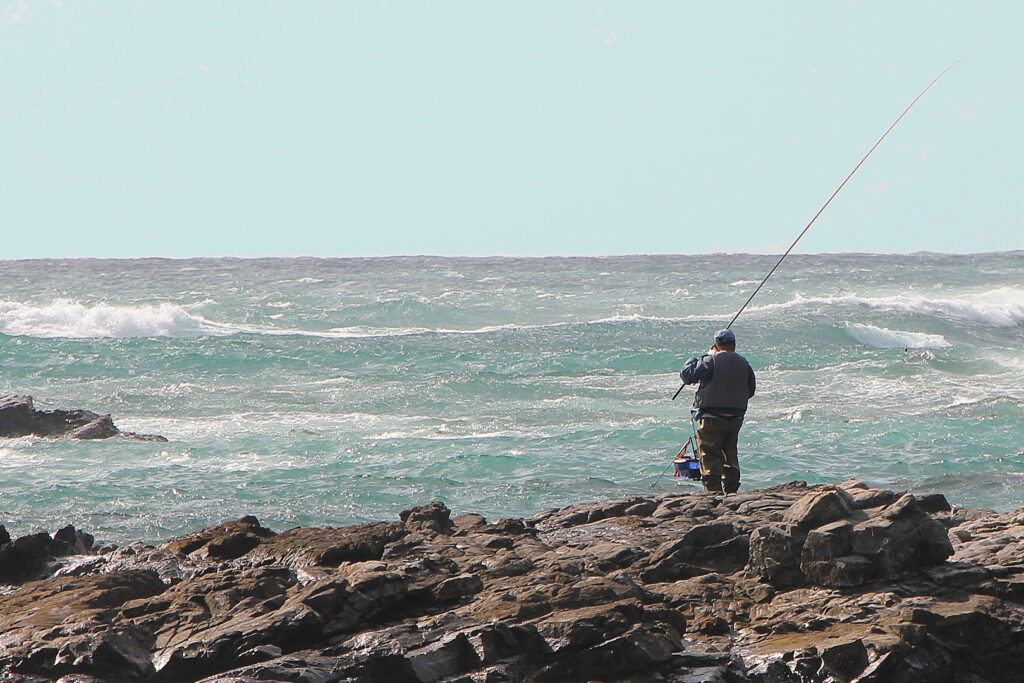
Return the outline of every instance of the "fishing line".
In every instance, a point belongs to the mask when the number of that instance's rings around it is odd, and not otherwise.
[[[926,86],[921,92],[908,106],[873,145],[825,202],[758,286],[724,329],[729,329],[750,302],[800,240],[835,197],[871,154],[926,92],[944,75],[955,66],[967,58],[963,58],[950,65]]]
[[[650,486],[650,488],[654,488],[667,471],[674,466],[674,461],[684,455],[693,442],[689,438],[680,450],[675,457],[663,471],[659,476]]]
[[[759,284],[733,317],[724,329],[730,329],[732,325],[787,256],[815,222],[845,185],[867,159],[902,119],[937,81],[955,66],[967,58],[963,58],[951,64],[932,80],[903,111],[867,152],[828,198],[789,247]],[[685,384],[673,395],[672,400],[675,400]]]

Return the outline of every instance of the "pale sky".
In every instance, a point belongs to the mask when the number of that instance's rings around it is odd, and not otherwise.
[[[124,1],[25,0],[6,4],[0,17],[0,200],[4,222],[1,258],[425,254],[518,255],[737,252],[782,252],[881,133],[930,80],[956,59],[969,58],[945,76],[887,138],[803,240],[797,251],[967,252],[1024,249],[1022,134],[1024,66],[1024,4],[1009,2],[513,2]]]

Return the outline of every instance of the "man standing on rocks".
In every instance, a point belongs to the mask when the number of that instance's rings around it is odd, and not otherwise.
[[[697,434],[703,485],[708,492],[733,493],[739,489],[740,473],[738,458],[738,434],[742,425],[749,398],[754,397],[756,386],[755,374],[747,360],[735,352],[736,338],[731,330],[725,329],[715,334],[713,350],[702,358],[690,357],[679,374],[684,384],[700,383],[695,395],[693,418],[698,424]]]

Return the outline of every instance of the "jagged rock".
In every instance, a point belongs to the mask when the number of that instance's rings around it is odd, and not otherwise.
[[[740,533],[732,523],[727,521],[718,521],[697,525],[688,531],[677,541],[669,541],[658,548],[649,559],[649,567],[641,576],[646,582],[660,582],[715,572],[731,572],[740,570],[747,564],[749,556],[749,535]]]
[[[906,494],[890,505],[882,508],[878,518],[871,518],[853,525],[850,537],[850,548],[854,554],[865,556],[874,564],[879,575],[890,579],[898,577],[907,571],[942,562],[954,552],[944,526],[929,516],[912,494]]]
[[[128,681],[245,683],[260,681],[374,682],[687,681],[781,682],[962,680],[1009,681],[1020,678],[1024,653],[1024,514],[947,509],[945,498],[894,493],[849,480],[837,486],[808,486],[801,481],[735,496],[690,493],[623,499],[546,511],[532,520],[506,519],[490,524],[481,515],[453,515],[441,502],[410,508],[397,520],[330,529],[293,529],[276,534],[248,516],[153,546],[139,543],[78,558],[73,573],[9,586],[0,598],[0,679],[19,683]],[[71,528],[9,540],[0,529],[0,568],[14,584],[50,573],[54,554],[95,552],[92,537]]]
[[[460,533],[464,534],[471,531],[475,531],[488,527],[487,519],[481,515],[473,513],[466,514],[457,516],[451,520],[454,527],[458,528]]]
[[[64,436],[74,439],[102,439],[117,435],[120,433],[114,424],[110,415],[102,415],[83,425],[67,431]]]
[[[468,631],[467,636],[477,656],[482,663],[488,665],[496,663],[502,660],[522,656],[546,657],[551,654],[551,649],[533,624],[523,625],[507,625],[499,622]]]
[[[474,594],[483,590],[483,582],[480,576],[475,574],[464,574],[442,581],[437,587],[434,592],[435,596],[440,600],[448,600]]]
[[[405,525],[398,523],[375,522],[367,524],[331,529],[298,528],[283,532],[263,542],[250,553],[254,559],[264,559],[282,562],[294,567],[311,566],[336,566],[344,562],[358,562],[381,559],[387,545],[404,537],[408,532]]]
[[[942,562],[954,552],[944,525],[930,516],[914,495],[907,494],[884,506],[868,510],[849,504],[850,494],[843,488],[808,493],[783,514],[784,526],[767,525],[756,530],[751,537],[748,570],[773,585],[796,586],[809,582],[819,585],[837,587],[863,585],[877,579],[895,579],[906,573]],[[929,507],[941,512],[943,500],[930,499]]]
[[[845,489],[837,488],[836,489],[820,491],[807,494],[790,507],[785,513],[782,521],[802,530],[813,529],[840,519],[849,517],[852,513],[852,497]]]
[[[478,668],[481,663],[467,637],[460,632],[452,636],[448,636],[438,641],[410,651],[405,655],[417,680],[425,683],[433,683],[449,676]]]
[[[821,657],[824,668],[831,674],[840,680],[851,680],[863,672],[869,662],[869,654],[862,640],[858,638],[851,641],[830,646],[822,650]]]
[[[749,545],[748,569],[761,579],[773,585],[793,587],[803,585],[807,580],[799,565],[803,538],[787,530],[775,525],[766,525],[757,528],[751,533]]]
[[[130,600],[157,596],[166,588],[158,577],[150,572],[124,572],[84,577],[63,577],[25,584],[19,591],[0,598],[0,671],[16,671],[39,676],[53,676],[52,681],[66,674],[77,673],[129,681],[144,678],[153,672],[148,660],[152,642],[144,631],[125,621],[111,622],[119,607]]]
[[[19,437],[31,435],[46,437],[64,437],[76,439],[103,439],[118,435],[135,440],[156,441],[167,442],[166,438],[156,435],[146,435],[120,431],[114,424],[110,415],[101,415],[85,410],[64,410],[40,411],[35,409],[32,396],[11,395],[0,398],[0,437]]]
[[[195,577],[208,569],[211,564],[206,560],[177,554],[163,547],[159,548],[137,541],[126,546],[108,551],[96,559],[96,570],[108,573],[129,570],[145,570],[154,572],[165,584],[169,585]]]
[[[237,558],[247,553],[265,540],[276,535],[274,532],[261,526],[257,518],[253,516],[245,516],[235,521],[216,526],[175,539],[164,544],[163,547],[173,553],[222,560]]]
[[[450,519],[450,511],[443,503],[435,502],[429,505],[415,507],[400,513],[399,518],[409,529],[418,530],[428,530],[440,533],[450,533],[454,526]]]
[[[640,627],[636,627],[623,634],[583,649],[575,658],[562,658],[542,670],[536,678],[540,681],[587,681],[621,677],[639,671],[648,671],[658,665],[670,660],[674,651],[678,646],[678,639],[664,633],[652,632]]]
[[[63,556],[75,554],[84,554],[92,550],[94,542],[94,537],[90,534],[75,529],[74,526],[68,525],[57,531],[53,536],[53,541],[50,552],[52,556]]]

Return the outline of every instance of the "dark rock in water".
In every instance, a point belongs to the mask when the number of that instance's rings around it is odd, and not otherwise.
[[[1016,681],[1024,670],[1024,515],[953,509],[941,497],[900,494],[849,481],[837,486],[808,486],[802,482],[731,496],[694,493],[608,501],[546,511],[534,519],[489,521],[476,514],[453,515],[441,502],[403,510],[398,522],[376,522],[333,529],[297,528],[275,534],[251,515],[154,546],[137,543],[78,559],[69,573],[46,578],[61,553],[92,553],[93,538],[72,528],[10,540],[0,527],[0,578],[12,585],[0,593],[0,679],[15,681],[195,681],[245,683],[260,681],[387,681],[429,683],[577,681],[747,681],[761,683],[823,681]]]
[[[63,435],[67,437],[75,439],[99,439],[108,438],[116,435],[120,433],[114,425],[110,415],[104,415],[96,418],[79,427],[70,430]]]
[[[52,539],[46,532],[39,533],[20,537],[0,547],[0,581],[11,583],[21,582],[40,575],[46,564],[51,558]]]
[[[51,546],[51,553],[55,556],[62,556],[82,554],[88,553],[93,547],[94,543],[94,537],[90,534],[77,530],[73,526],[69,525],[56,532],[53,536],[53,542]]]
[[[12,541],[5,528],[1,527],[0,542],[0,582],[9,583],[19,583],[27,580],[44,576],[48,565],[56,558],[89,552],[93,544],[93,537],[89,534],[76,530],[70,525],[58,531],[53,537],[44,532],[20,537]]]
[[[0,398],[0,437],[12,438],[32,435],[49,438],[64,437],[75,439],[102,439],[118,436],[135,440],[166,442],[167,438],[157,435],[146,435],[120,431],[114,424],[110,415],[101,415],[85,410],[59,410],[45,411],[35,410],[31,396],[12,395]]]

